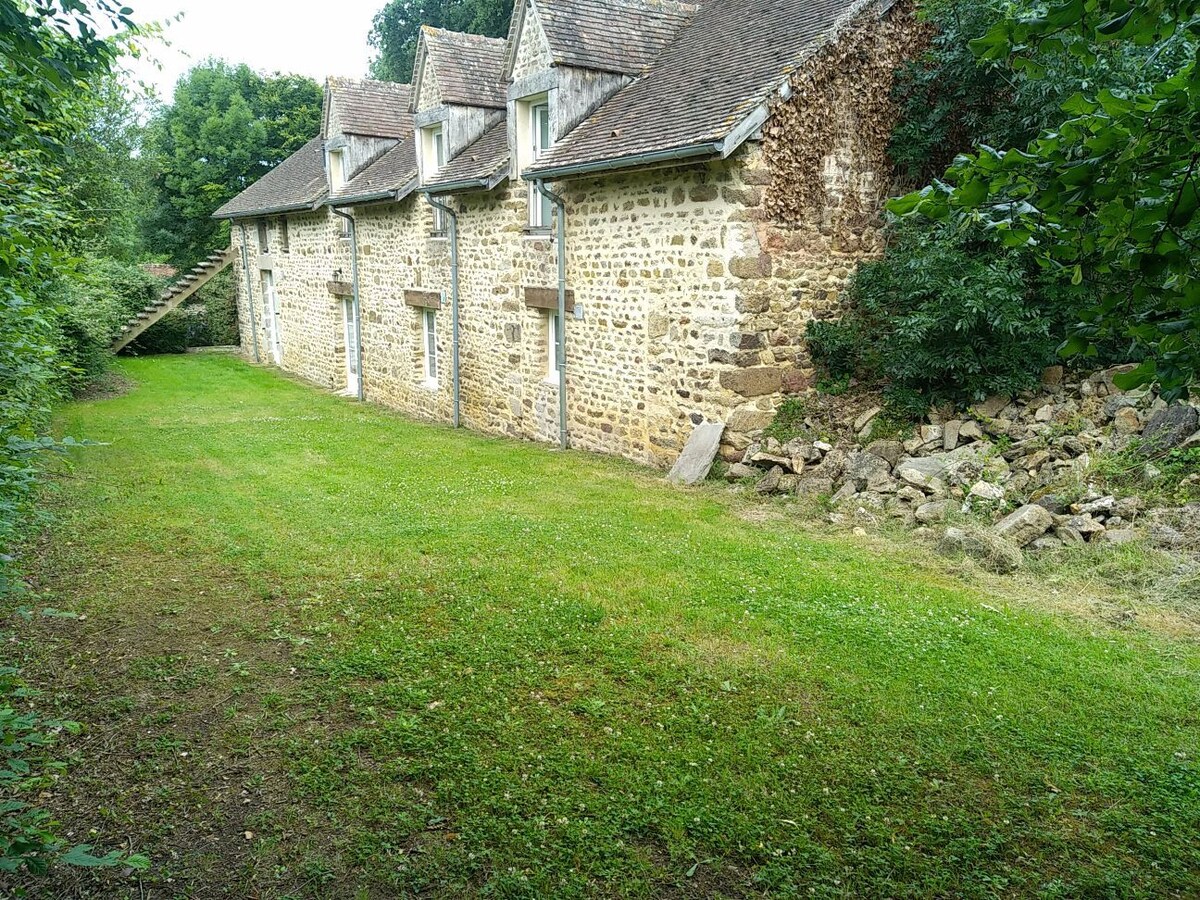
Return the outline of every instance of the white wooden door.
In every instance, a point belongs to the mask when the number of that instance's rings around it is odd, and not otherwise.
[[[264,323],[268,345],[273,359],[276,365],[281,365],[283,352],[278,299],[276,293],[273,280],[273,273],[265,270],[262,274],[263,303],[264,307]]]
[[[360,371],[360,361],[358,355],[357,326],[356,309],[353,299],[347,298],[343,302],[344,335],[346,354],[347,393],[357,395],[359,389]]]

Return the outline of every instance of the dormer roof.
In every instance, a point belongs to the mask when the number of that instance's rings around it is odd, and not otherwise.
[[[671,0],[532,0],[532,5],[549,43],[553,64],[636,76],[645,70],[690,20],[699,5]],[[526,15],[526,0],[517,0],[512,21],[504,69],[506,77],[511,76],[517,44]]]
[[[383,81],[330,77],[326,83],[322,136],[328,140],[338,134],[398,139],[412,133],[411,101],[411,89],[409,85]]]
[[[432,68],[442,103],[488,108],[503,109],[506,105],[506,93],[503,72],[506,42],[502,40],[423,26],[419,37],[414,74],[414,98],[419,94],[421,79],[428,77],[428,70]]]
[[[502,182],[509,172],[510,158],[506,123],[502,121],[492,127],[439,170],[422,188],[433,193],[452,193],[476,190],[490,190]]]
[[[329,200],[333,206],[348,206],[382,200],[399,200],[414,190],[417,183],[417,165],[414,141],[410,137],[403,140],[377,158],[342,186]]]

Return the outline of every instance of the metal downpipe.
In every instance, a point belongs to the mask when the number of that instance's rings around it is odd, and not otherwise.
[[[557,223],[558,307],[556,320],[557,324],[556,333],[558,378],[559,382],[559,418],[560,448],[566,451],[569,447],[569,439],[567,421],[567,401],[566,380],[567,364],[566,341],[566,221],[565,202],[561,196],[549,190],[542,179],[537,179],[535,183],[537,190],[555,206]]]
[[[429,192],[425,192],[425,197],[431,206],[443,212],[449,218],[449,234],[451,261],[451,299],[452,335],[453,428],[461,428],[460,361],[459,325],[460,313],[459,261],[458,254],[458,224],[457,213],[450,207],[434,198]]]
[[[246,282],[247,298],[250,320],[254,357],[256,364],[261,362],[260,356],[256,317],[254,309],[251,273],[248,259],[247,240],[247,229],[245,223],[240,223],[241,235],[242,239],[241,243],[242,257]]]
[[[351,244],[352,299],[355,315],[355,339],[357,362],[357,399],[361,402],[365,400],[362,331],[362,314],[359,285],[357,232],[356,221],[353,215],[341,211],[335,207],[330,207],[335,214],[349,223]]]

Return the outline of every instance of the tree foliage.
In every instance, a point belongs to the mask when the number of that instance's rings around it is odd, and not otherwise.
[[[1157,381],[1167,398],[1187,395],[1200,373],[1200,197],[1196,178],[1200,175],[1200,0],[1067,0],[1050,7],[1004,16],[970,46],[985,65],[1001,60],[1014,77],[1037,82],[1047,79],[1055,61],[1069,56],[1092,66],[1110,46],[1143,54],[1148,61],[1171,70],[1142,89],[1092,82],[1082,85],[1061,106],[1060,121],[1020,149],[998,150],[986,145],[956,159],[943,180],[891,203],[893,212],[945,221],[968,221],[997,235],[1008,246],[1030,252],[1045,270],[1097,289],[1063,349],[1067,354],[1094,353],[1102,342],[1123,339],[1147,359],[1120,383],[1126,387]]]
[[[898,72],[895,94],[902,110],[900,124],[893,134],[888,151],[904,181],[920,186],[941,175],[959,152],[978,146],[1019,147],[1033,139],[1042,130],[1062,120],[1062,105],[1074,92],[1101,84],[1113,90],[1143,90],[1181,63],[1181,47],[1160,48],[1158,52],[1148,52],[1145,48],[1114,43],[1092,45],[1089,59],[1073,53],[1039,53],[1037,61],[1046,77],[1030,78],[1027,73],[1012,70],[1002,59],[981,59],[969,45],[1009,16],[1012,4],[998,0],[926,0],[919,12],[935,29],[929,49]]]
[[[407,83],[412,79],[416,49],[421,25],[428,25],[449,30],[498,37],[506,35],[512,10],[512,0],[391,0],[375,16],[367,42],[378,52],[371,65],[371,75],[376,78]]]
[[[292,75],[263,76],[245,65],[232,66],[220,61],[208,61],[193,68],[176,85],[172,104],[163,108],[147,129],[146,148],[157,196],[147,227],[147,243],[180,265],[190,266],[227,241],[226,226],[209,218],[214,210],[252,184],[319,133],[322,104],[322,88],[309,78]]]

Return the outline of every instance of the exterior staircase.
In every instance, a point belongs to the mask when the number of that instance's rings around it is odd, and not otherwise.
[[[208,282],[232,263],[237,253],[233,247],[211,254],[207,259],[165,290],[158,300],[147,306],[122,326],[120,333],[112,345],[113,352],[119,352],[169,312],[177,308]]]

